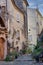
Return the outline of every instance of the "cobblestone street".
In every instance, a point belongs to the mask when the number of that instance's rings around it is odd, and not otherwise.
[[[43,65],[43,63],[38,63],[31,61],[15,61],[13,62],[0,62],[0,65]]]
[[[43,65],[43,63],[39,62],[40,63],[36,63],[36,61],[33,61],[31,57],[29,56],[31,55],[26,55],[19,57],[19,58],[12,62],[6,62],[0,61],[0,65]]]

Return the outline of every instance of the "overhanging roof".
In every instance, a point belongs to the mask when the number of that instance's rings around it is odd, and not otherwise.
[[[23,0],[12,0],[15,5],[23,12],[24,12],[23,1]],[[24,0],[26,3],[27,6],[28,4],[27,0]]]

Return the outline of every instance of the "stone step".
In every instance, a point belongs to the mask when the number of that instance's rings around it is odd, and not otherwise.
[[[17,59],[15,60],[22,61],[33,61],[32,57],[29,53],[29,55],[23,55],[21,56]]]

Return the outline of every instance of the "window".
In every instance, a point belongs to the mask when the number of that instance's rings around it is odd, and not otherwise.
[[[20,31],[18,29],[17,31],[17,36],[21,35],[20,34]]]
[[[16,18],[16,19],[19,24],[20,20],[20,15],[21,14],[17,13]]]
[[[16,41],[16,45],[18,45],[18,41]]]
[[[32,41],[32,35],[29,35],[29,41]]]
[[[19,41],[20,39],[20,32],[21,31],[17,30],[16,36]]]
[[[20,40],[20,37],[16,38],[19,40]]]
[[[18,23],[20,22],[18,21],[17,21]]]
[[[29,31],[31,31],[30,28]]]
[[[19,46],[17,46],[16,49],[17,53],[19,50]]]
[[[24,32],[24,31],[25,30],[21,29],[23,35]]]
[[[2,6],[2,13],[5,13],[6,9],[5,6]]]

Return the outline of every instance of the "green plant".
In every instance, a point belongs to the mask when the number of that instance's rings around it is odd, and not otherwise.
[[[23,41],[22,46],[22,54],[26,54],[27,48],[26,42],[25,44]]]
[[[32,56],[37,56],[38,55],[42,52],[42,48],[38,47],[40,48],[34,49],[34,50],[32,54],[34,55]]]
[[[13,50],[10,54],[11,55],[13,59],[16,59],[19,55],[17,51]]]
[[[11,61],[12,60],[10,56],[8,54],[5,59],[5,61]]]
[[[31,54],[32,52],[32,51],[29,47],[26,52],[28,53],[26,54]]]
[[[17,53],[14,49],[13,51],[9,53],[10,54],[6,56],[5,61],[12,61],[18,57],[19,56],[18,51]]]
[[[32,52],[33,57],[39,55],[42,51],[43,53],[43,36],[42,34],[40,38],[39,36],[40,41],[38,40],[37,39],[37,44],[34,49],[33,54]]]
[[[26,54],[26,49],[22,49],[22,54]]]

